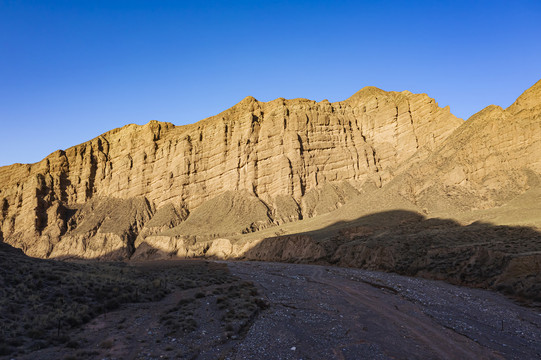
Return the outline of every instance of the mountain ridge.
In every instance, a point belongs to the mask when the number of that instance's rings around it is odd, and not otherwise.
[[[530,124],[528,129],[514,128],[514,133],[536,135],[537,97],[540,81],[520,97],[507,110],[489,106],[465,122],[451,114],[448,107],[441,108],[427,94],[414,94],[408,91],[387,92],[375,87],[364,87],[346,100],[335,102],[280,98],[263,103],[250,96],[220,113],[189,125],[178,126],[153,120],[144,125],[131,124],[107,132],[87,142],[53,153],[38,163],[26,165],[17,164],[0,168],[0,234],[7,243],[23,249],[28,254],[39,257],[56,256],[103,257],[108,253],[95,248],[124,249],[127,258],[139,245],[165,231],[173,249],[178,242],[254,231],[335,211],[347,203],[367,196],[370,186],[383,190],[388,199],[401,198],[426,214],[497,206],[502,203],[498,186],[504,185],[502,200],[523,193],[541,172],[534,158],[538,145],[535,139],[527,146],[516,145],[518,137],[507,140],[517,149],[517,156],[501,155],[508,163],[528,155],[533,170],[517,173],[517,178],[500,176],[493,184],[494,196],[483,190],[487,183],[480,172],[499,166],[497,161],[486,163],[494,145],[485,138],[500,130],[495,119],[519,116],[518,123]],[[125,213],[118,231],[103,225],[105,219],[91,216],[94,208],[103,210],[106,214]],[[484,153],[476,158],[468,144],[479,140],[476,134],[481,134]],[[127,199],[139,209],[132,216],[125,208]],[[440,202],[454,192],[460,193],[445,204]],[[255,210],[245,217],[241,210],[247,206]],[[154,224],[151,220],[159,213],[165,218]],[[213,225],[201,230],[209,222],[223,224],[213,230]],[[490,132],[485,134],[488,124],[493,124]],[[479,201],[476,192],[487,199]]]

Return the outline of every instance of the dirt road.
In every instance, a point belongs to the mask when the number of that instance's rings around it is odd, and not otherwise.
[[[256,283],[272,305],[270,309],[261,314],[230,358],[235,359],[267,358],[272,359],[497,359],[541,359],[541,313],[522,307],[493,292],[458,287],[440,282],[404,277],[391,274],[333,267],[269,263],[235,262],[228,265],[233,274]]]

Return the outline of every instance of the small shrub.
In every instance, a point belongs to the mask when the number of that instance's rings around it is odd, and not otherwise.
[[[11,347],[5,344],[0,344],[0,356],[9,355],[13,352],[14,349]]]
[[[71,340],[66,343],[66,347],[73,349],[75,349],[79,348],[80,344],[75,340]]]
[[[113,341],[109,339],[108,339],[106,340],[105,340],[99,344],[99,347],[103,349],[111,349],[113,346]]]

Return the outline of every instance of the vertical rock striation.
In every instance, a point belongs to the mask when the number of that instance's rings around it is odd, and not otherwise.
[[[21,248],[28,254],[41,257],[60,256],[100,257],[106,254],[89,245],[98,242],[101,247],[116,252],[122,247],[129,255],[139,233],[154,234],[160,229],[178,226],[187,218],[185,229],[189,228],[191,213],[206,202],[219,197],[253,209],[253,219],[243,219],[242,230],[251,231],[271,224],[297,220],[335,209],[356,193],[363,183],[370,182],[381,187],[409,167],[408,159],[424,159],[456,129],[463,123],[425,94],[387,92],[368,86],[341,103],[319,102],[302,99],[286,100],[281,98],[265,103],[248,97],[224,112],[191,125],[180,126],[154,121],[142,126],[129,125],[108,132],[90,141],[50,155],[38,163],[27,165],[17,164],[0,168],[0,233],[6,242]],[[170,215],[171,219],[162,219],[144,230],[144,224],[157,213]],[[104,225],[118,213],[124,214],[117,227]],[[217,206],[225,213],[235,214],[235,210],[222,206]],[[102,215],[89,218],[86,214],[93,212]],[[121,232],[131,232],[124,237]]]
[[[403,176],[394,180],[402,195],[432,213],[447,214],[468,209],[486,209],[501,205],[530,188],[538,188],[541,184],[541,80],[526,91],[510,106],[506,109],[493,105],[489,106],[471,117],[449,137],[442,142],[441,146],[423,161],[414,166]]]

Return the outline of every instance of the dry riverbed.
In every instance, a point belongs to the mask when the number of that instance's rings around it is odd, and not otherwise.
[[[271,358],[276,359],[530,359],[541,358],[541,313],[537,310],[520,306],[494,292],[455,286],[441,282],[357,269],[291,264],[238,262],[228,264],[233,274],[258,285],[269,301],[271,308],[259,316],[244,339],[236,347],[231,359]]]
[[[66,359],[92,358],[112,359],[363,359],[541,359],[541,315],[538,309],[522,307],[494,292],[459,287],[440,282],[356,269],[309,265],[254,262],[221,262],[214,265],[209,262],[205,269],[221,271],[226,264],[230,274],[220,275],[219,281],[209,282],[200,288],[171,287],[171,293],[158,302],[127,304],[114,311],[103,314],[72,332],[70,336],[77,348],[70,348],[68,344],[37,351],[15,358]],[[159,264],[167,268],[167,261]]]

